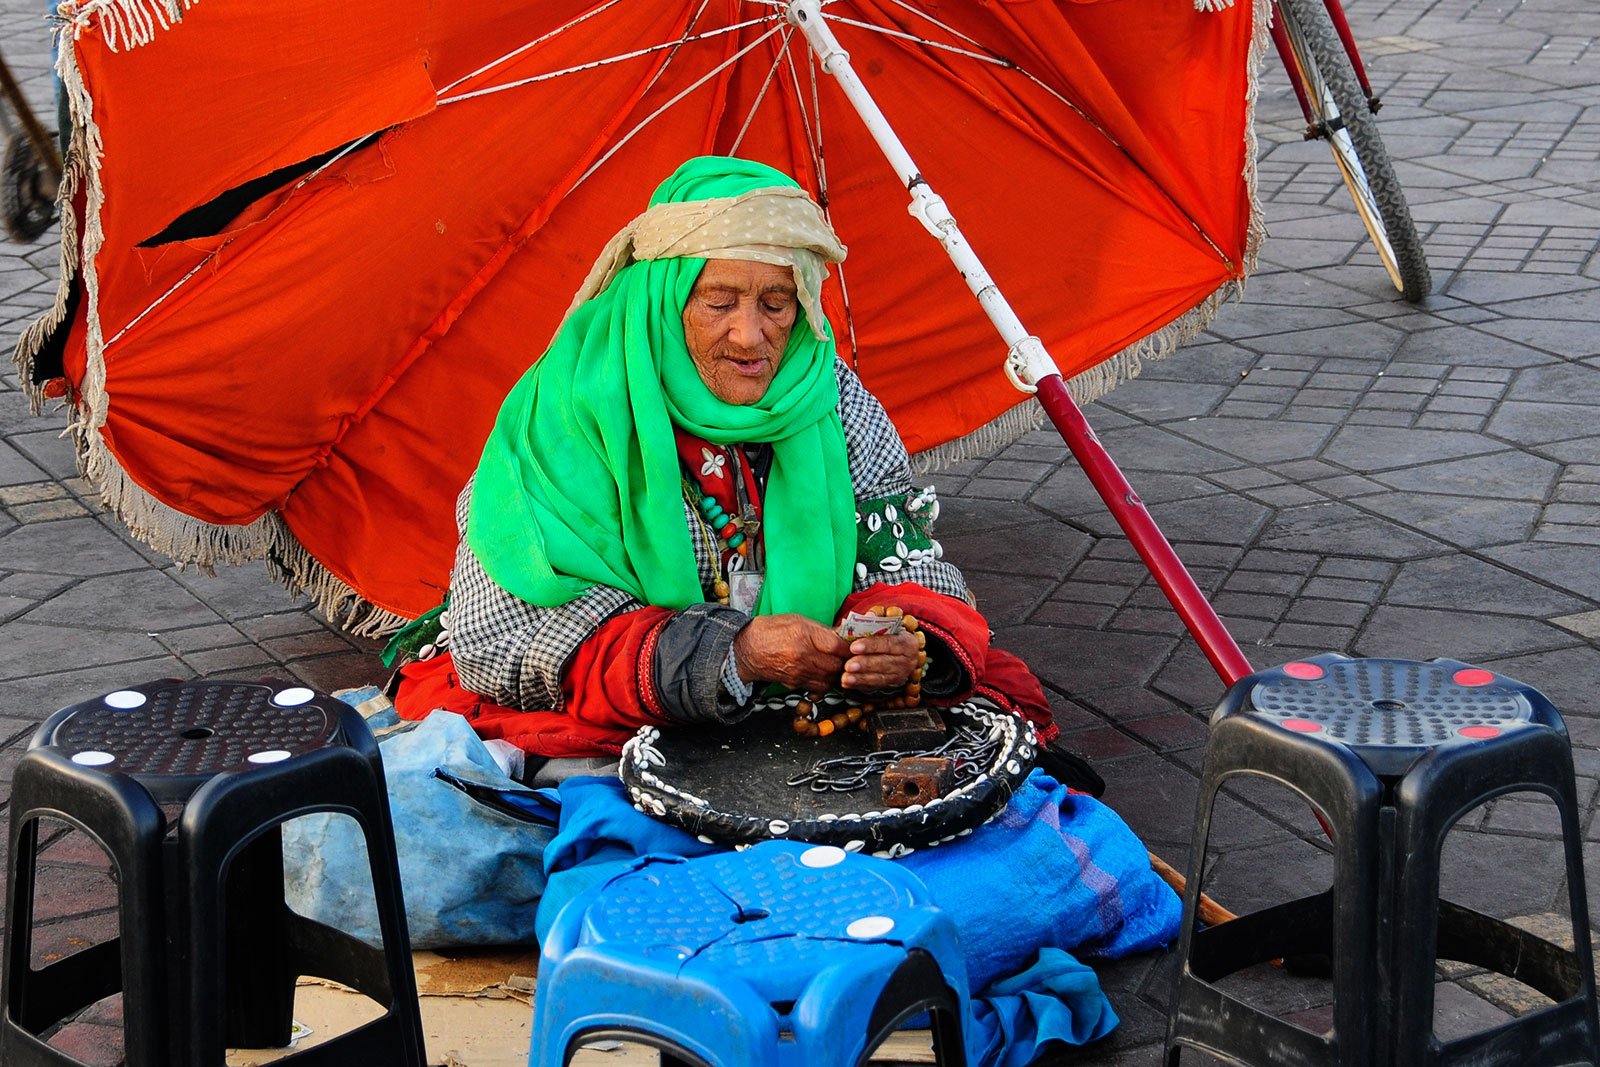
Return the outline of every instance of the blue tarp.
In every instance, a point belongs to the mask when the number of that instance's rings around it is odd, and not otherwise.
[[[1079,1044],[1105,1036],[1118,1022],[1092,971],[1071,954],[1111,959],[1174,941],[1182,911],[1176,894],[1151,871],[1143,844],[1111,809],[1035,770],[996,819],[950,844],[916,851],[896,861],[923,879],[933,898],[955,921],[963,945],[974,1004],[966,1041],[980,1067],[1025,1065],[1051,1042]],[[417,948],[467,944],[528,944],[546,932],[560,908],[579,894],[627,870],[645,853],[693,857],[721,849],[633,809],[616,778],[573,778],[554,790],[528,791],[506,776],[463,718],[438,711],[413,728],[377,716],[368,720],[380,734],[412,939]],[[378,936],[360,830],[349,817],[319,814],[285,824],[287,899],[295,909],[376,943]]]

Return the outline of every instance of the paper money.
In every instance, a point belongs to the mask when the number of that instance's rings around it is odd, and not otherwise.
[[[894,635],[904,632],[901,618],[880,616],[851,611],[840,623],[836,632],[847,641],[857,637]]]

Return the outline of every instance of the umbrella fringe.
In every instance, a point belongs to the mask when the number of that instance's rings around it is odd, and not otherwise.
[[[1242,294],[1243,280],[1230,279],[1184,315],[1097,365],[1067,380],[1068,391],[1080,406],[1102,397],[1121,383],[1138,377],[1146,361],[1163,359],[1204,331],[1224,302]],[[912,466],[917,473],[933,473],[965,460],[993,455],[1044,424],[1044,412],[1029,397],[972,433],[913,455]]]
[[[243,525],[217,525],[188,515],[160,501],[131,478],[107,446],[100,434],[79,421],[68,427],[76,447],[79,472],[98,490],[101,504],[117,517],[137,539],[182,565],[193,565],[210,574],[216,564],[238,565],[266,558],[281,521],[274,512]]]
[[[413,621],[411,617],[398,614],[371,603],[311,555],[280,520],[276,524],[276,537],[266,557],[268,568],[274,579],[293,593],[306,595],[318,611],[340,628],[357,636],[376,638],[387,637]]]
[[[57,196],[58,215],[60,222],[60,243],[58,284],[53,304],[25,329],[14,346],[12,358],[34,415],[42,413],[45,399],[42,383],[35,383],[36,358],[66,321],[72,285],[78,279],[80,243],[79,221],[74,210],[74,202],[88,175],[88,132],[74,121]],[[58,71],[62,71],[71,54],[70,43],[63,48],[57,64]]]
[[[104,144],[94,116],[93,101],[85,86],[76,61],[75,49],[64,39],[56,67],[69,101],[74,125],[69,153],[75,168],[81,168],[84,203],[81,242],[71,242],[77,249],[74,268],[83,287],[86,359],[84,374],[75,396],[73,427],[75,435],[97,430],[105,424],[108,408],[106,389],[105,346],[99,311],[99,278],[95,264],[105,239],[102,221],[104,194],[100,171]],[[58,304],[65,299],[66,288],[73,284],[65,269],[70,255],[63,230],[63,288],[58,291]]]
[[[372,604],[309,554],[276,511],[243,525],[218,525],[194,518],[165,504],[136,483],[122,467],[97,431],[87,429],[81,422],[69,427],[77,452],[78,469],[98,490],[101,504],[119,519],[135,538],[183,566],[193,566],[210,575],[218,564],[235,566],[263,560],[271,578],[295,594],[304,595],[329,621],[358,636],[377,637],[389,635],[412,620]]]
[[[185,11],[194,6],[199,0],[86,0],[82,3],[62,5],[74,35],[95,22],[108,49],[113,52],[147,45],[156,39],[158,33],[172,28],[182,21]]]
[[[276,512],[241,525],[218,525],[194,518],[158,500],[129,476],[100,434],[108,413],[104,338],[99,315],[99,279],[94,264],[105,239],[101,218],[105,198],[99,170],[104,146],[71,44],[65,41],[56,64],[75,119],[58,202],[62,205],[60,275],[55,304],[28,327],[14,348],[13,359],[36,414],[42,410],[45,394],[33,381],[37,356],[64,324],[72,286],[81,281],[85,303],[86,372],[70,400],[72,415],[67,431],[73,439],[79,472],[97,489],[102,504],[120,520],[134,537],[180,564],[212,573],[215,566],[264,561],[271,576],[292,592],[306,595],[329,620],[356,635],[378,637],[402,628],[410,619],[371,603],[311,556]],[[118,39],[126,47],[149,43],[157,27],[168,30],[196,0],[148,0],[92,0],[70,12],[73,33],[98,18],[108,46],[115,50]],[[81,230],[71,205],[81,191],[85,198]]]
[[[1243,177],[1246,183],[1249,211],[1242,272],[1238,280],[1237,298],[1243,300],[1245,281],[1258,265],[1259,250],[1268,233],[1264,214],[1258,194],[1258,174],[1257,161],[1259,145],[1255,127],[1261,77],[1271,40],[1270,27],[1273,14],[1272,0],[1255,0],[1252,11],[1252,37],[1247,60],[1245,105]]]

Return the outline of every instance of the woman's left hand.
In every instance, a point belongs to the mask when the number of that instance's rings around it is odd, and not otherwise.
[[[915,634],[908,632],[892,635],[857,637],[850,642],[850,657],[845,663],[840,687],[847,690],[877,690],[895,688],[904,685],[918,668],[920,648]]]

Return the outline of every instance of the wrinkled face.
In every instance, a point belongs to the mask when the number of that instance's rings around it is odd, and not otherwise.
[[[790,268],[738,260],[709,260],[698,277],[682,316],[686,344],[698,372],[712,393],[725,402],[738,405],[754,404],[764,396],[776,372],[796,320],[798,307],[795,285]]]

